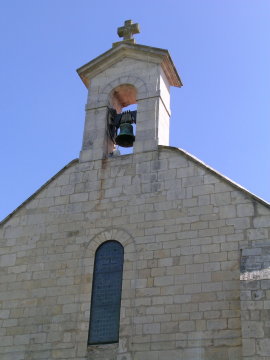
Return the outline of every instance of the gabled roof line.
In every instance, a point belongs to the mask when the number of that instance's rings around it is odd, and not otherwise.
[[[181,153],[183,155],[188,159],[196,163],[205,168],[238,190],[243,192],[253,199],[257,201],[270,209],[270,203],[259,197],[254,194],[242,186],[232,180],[211,167],[193,155],[184,150],[180,148],[170,146],[160,145],[158,147],[162,149],[174,150]],[[60,175],[67,169],[73,165],[79,162],[78,157],[70,162],[59,171],[46,182],[29,197],[1,221],[0,222],[0,226],[4,224],[8,220],[12,217],[12,215],[16,212],[31,200],[49,184]]]
[[[49,184],[65,171],[67,169],[80,160],[76,158],[68,163],[68,164],[61,169],[47,181],[39,188],[29,197],[24,201],[0,222],[0,226],[4,224],[6,221],[10,219],[15,212],[16,212],[31,200],[39,193]]]
[[[264,205],[270,208],[270,203],[254,194],[245,188],[219,172],[208,165],[193,155],[184,150],[180,148],[170,146],[160,145],[158,146],[161,147],[161,148],[175,150],[179,152],[180,151],[185,157],[202,166],[219,177],[220,178],[225,181],[238,190],[239,190],[247,194],[248,196]]]

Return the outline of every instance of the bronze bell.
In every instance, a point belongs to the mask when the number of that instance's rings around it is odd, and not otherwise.
[[[120,131],[118,135],[115,140],[116,144],[122,147],[128,148],[126,147],[132,147],[135,140],[135,136],[133,134],[133,126],[129,123],[122,123],[120,126]]]

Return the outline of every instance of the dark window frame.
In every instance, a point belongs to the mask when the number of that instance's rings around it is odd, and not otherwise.
[[[110,240],[101,244],[97,249],[95,255],[94,267],[92,283],[91,305],[88,338],[88,345],[97,345],[119,343],[120,312],[121,310],[121,301],[123,277],[124,252],[124,248],[121,243],[115,240]],[[111,257],[108,257],[109,262],[113,259],[120,262],[115,266],[117,271],[100,271],[98,262],[103,260],[98,260],[102,255],[102,250],[106,255],[106,249],[108,252],[108,247],[118,248],[118,252],[115,258]],[[113,280],[116,280],[116,290],[117,292],[114,297],[112,305],[110,303],[107,305],[103,305],[105,311],[104,312],[105,316],[103,318],[100,316],[102,305],[98,303],[97,299],[101,296],[100,289],[104,290],[104,295],[103,299],[106,299],[106,295],[111,292],[111,284],[113,284]],[[95,330],[95,326],[98,321],[106,320],[104,321],[108,323],[113,319],[115,327],[114,336],[108,336],[104,335],[99,338],[98,330]],[[105,282],[106,286],[102,288],[102,285],[97,285]],[[108,287],[108,279],[110,284]],[[108,269],[110,269],[109,265]],[[105,268],[106,270],[106,263]]]

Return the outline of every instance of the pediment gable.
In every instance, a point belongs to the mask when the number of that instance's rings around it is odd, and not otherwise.
[[[183,86],[181,80],[175,67],[168,51],[169,50],[142,45],[136,44],[120,43],[76,70],[86,87],[88,88],[90,83],[91,78],[104,71],[116,63],[125,58],[131,58],[147,62],[151,62],[156,64],[160,64],[164,72],[168,79],[171,86],[179,87]]]
[[[220,173],[194,156],[182,149],[176,147],[166,146],[159,146],[159,151],[168,151],[177,153],[181,157],[186,159],[186,160],[194,162],[199,167],[205,170],[214,176],[218,177],[228,185],[244,194],[249,198],[254,201],[259,203],[265,207],[270,210],[270,205],[268,202],[252,193],[240,185],[235,182],[224,175]],[[74,159],[63,168],[51,178],[35,192],[12,212],[8,215],[0,222],[0,226],[3,225],[14,215],[22,208],[38,195],[39,193],[51,183],[68,169],[75,165],[79,163],[78,159]]]

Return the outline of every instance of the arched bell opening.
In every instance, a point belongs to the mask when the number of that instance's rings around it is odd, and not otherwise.
[[[108,130],[110,138],[113,144],[113,151],[109,154],[113,156],[118,155],[124,155],[128,154],[133,153],[133,145],[135,141],[136,131],[136,126],[137,104],[136,97],[137,99],[137,90],[133,85],[129,84],[122,84],[113,89],[110,96],[109,103]]]

